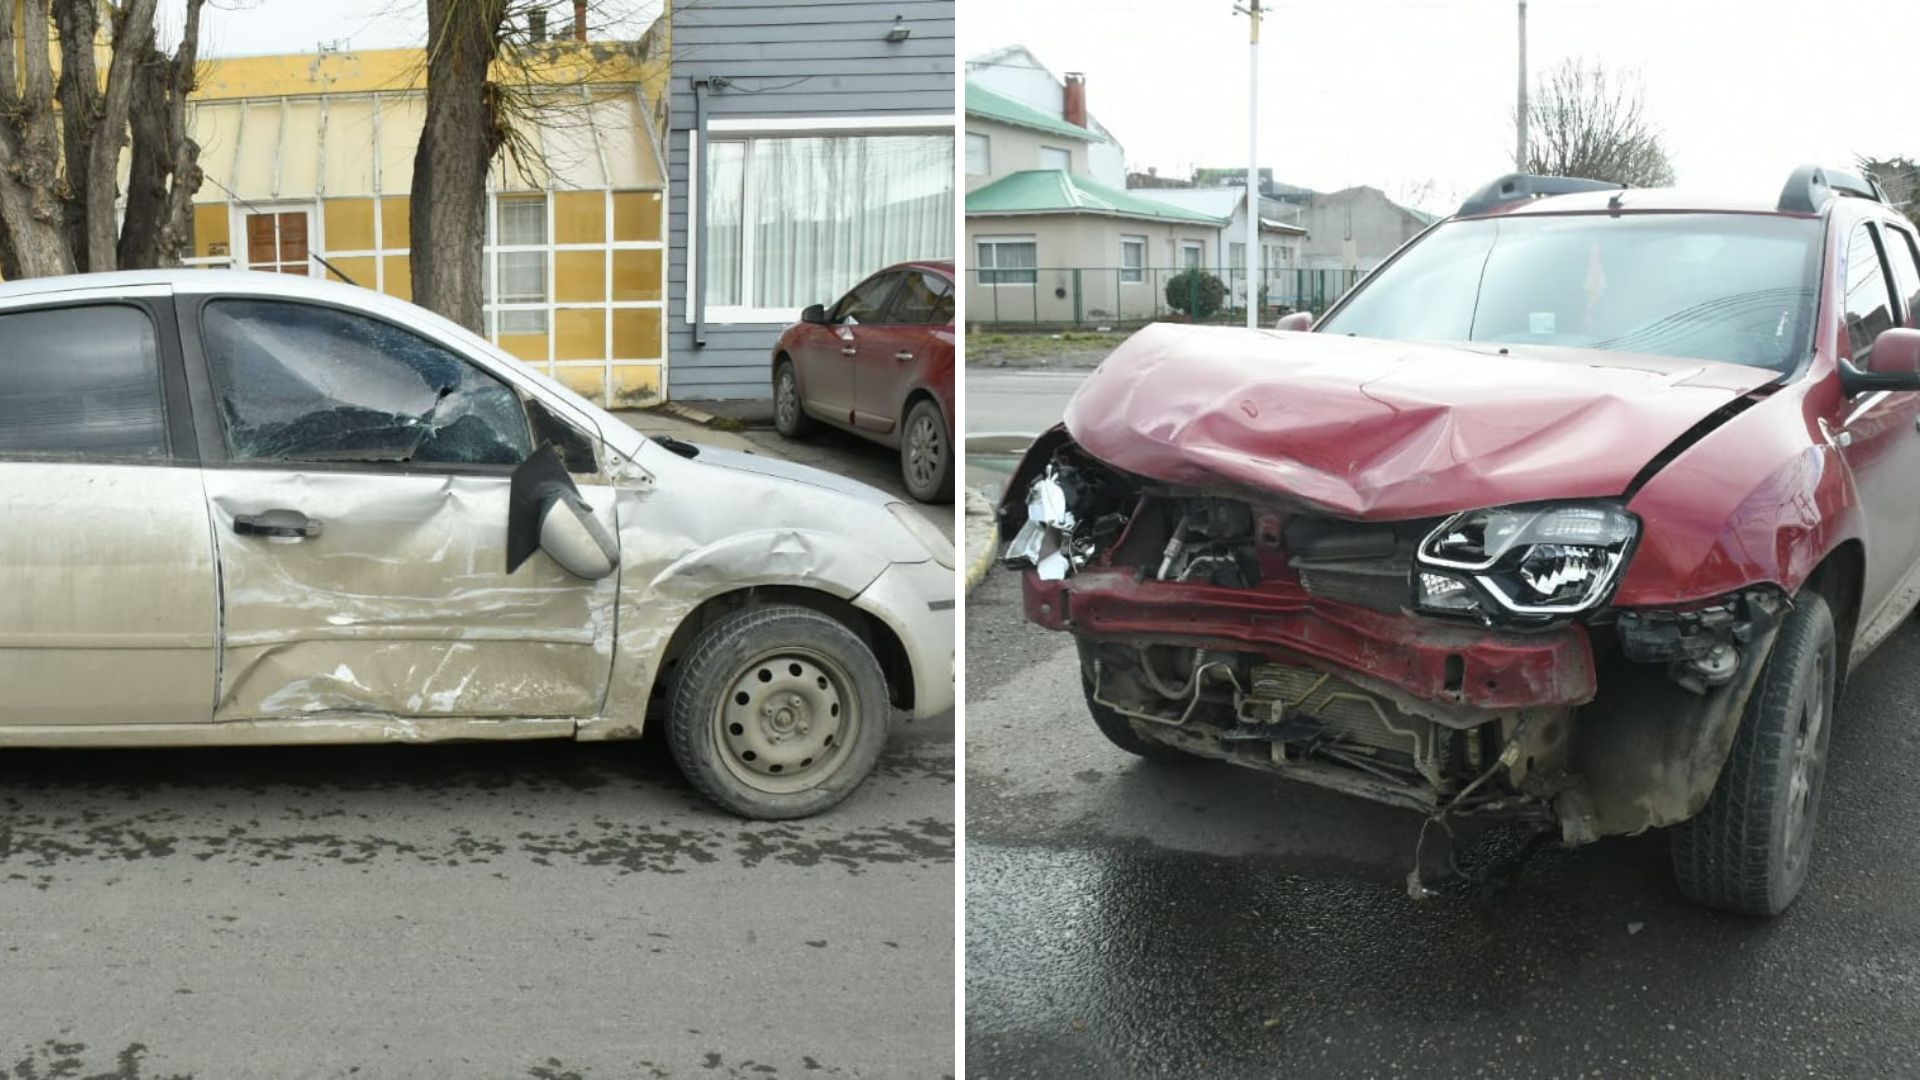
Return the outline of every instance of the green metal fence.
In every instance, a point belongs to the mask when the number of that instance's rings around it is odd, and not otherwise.
[[[1191,270],[1177,267],[1038,267],[965,270],[967,325],[982,328],[1133,328],[1148,322],[1172,320],[1231,325],[1243,325],[1248,298],[1246,271]],[[1341,269],[1272,270],[1256,276],[1254,300],[1262,326],[1294,311],[1324,312],[1359,281],[1363,272]]]

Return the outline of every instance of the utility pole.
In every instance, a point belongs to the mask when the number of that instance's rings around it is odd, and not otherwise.
[[[1518,55],[1516,172],[1527,172],[1529,152],[1529,112],[1527,58],[1527,0],[1518,0]]]
[[[1247,14],[1250,20],[1249,117],[1249,151],[1246,186],[1246,209],[1247,217],[1244,268],[1246,276],[1246,328],[1257,329],[1260,306],[1255,271],[1259,254],[1260,198],[1258,184],[1258,131],[1257,124],[1258,102],[1259,42],[1262,17],[1262,0],[1247,0],[1247,6],[1236,5],[1235,12]]]

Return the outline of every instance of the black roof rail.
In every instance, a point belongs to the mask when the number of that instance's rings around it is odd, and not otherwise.
[[[1583,192],[1625,190],[1625,184],[1571,177],[1543,176],[1514,172],[1496,179],[1470,196],[1456,212],[1457,217],[1478,214],[1512,202],[1535,197]]]
[[[1879,182],[1869,175],[1812,165],[1804,165],[1794,169],[1782,191],[1776,209],[1785,212],[1816,213],[1832,198],[1840,194],[1885,203],[1889,201]]]

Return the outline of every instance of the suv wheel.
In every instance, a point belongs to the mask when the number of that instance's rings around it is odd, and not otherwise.
[[[846,798],[869,775],[886,741],[891,706],[882,669],[866,644],[842,623],[811,609],[783,604],[736,610],[701,632],[682,661],[668,718],[671,753],[687,780],[714,802],[742,816],[758,819],[789,819],[817,814]]]
[[[921,502],[938,502],[950,499],[952,494],[953,458],[951,439],[940,410],[934,401],[922,398],[908,412],[902,431],[900,454],[903,480],[908,492]]]
[[[1795,603],[1776,639],[1712,795],[1697,816],[1672,828],[1670,856],[1679,890],[1692,901],[1720,910],[1749,915],[1777,915],[1792,902],[1806,881],[1818,812],[1834,703],[1836,659],[1835,631],[1829,607],[1820,595],[1804,592]]]
[[[815,422],[804,411],[797,385],[797,379],[792,361],[783,357],[776,364],[774,372],[774,410],[775,428],[783,437],[794,438],[804,437],[812,431]]]

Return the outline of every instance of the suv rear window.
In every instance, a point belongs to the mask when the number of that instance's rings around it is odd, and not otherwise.
[[[167,457],[168,449],[157,342],[152,322],[142,309],[114,303],[0,314],[0,456],[62,460],[155,459]]]
[[[1317,329],[1323,332],[1399,340],[1575,347],[1718,360],[1789,371],[1810,346],[1823,221],[1780,216],[1724,214],[1512,215],[1445,223],[1378,272]]]

